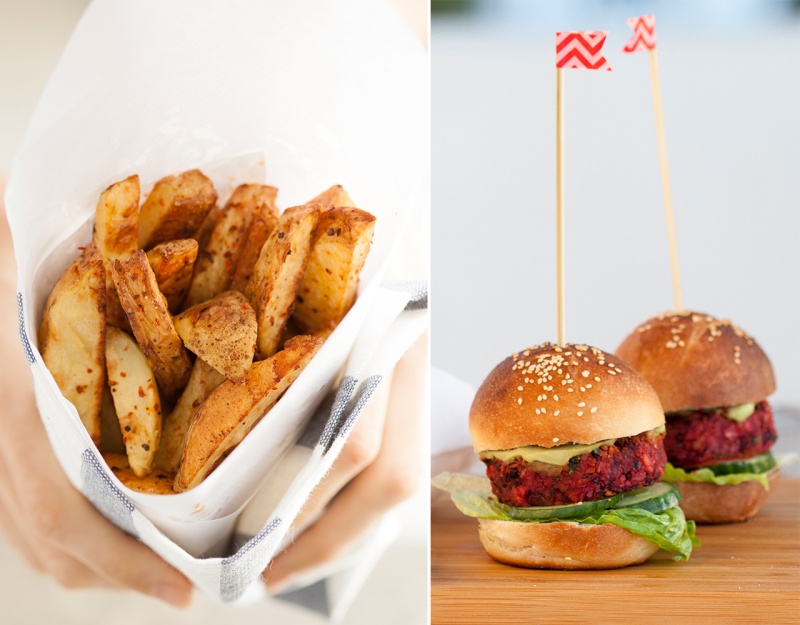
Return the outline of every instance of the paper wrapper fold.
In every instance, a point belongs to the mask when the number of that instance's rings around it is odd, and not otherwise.
[[[84,14],[41,98],[8,182],[6,201],[18,266],[20,333],[33,376],[38,405],[55,453],[69,478],[109,519],[153,548],[210,595],[233,602],[261,584],[258,575],[274,553],[297,511],[348,432],[349,426],[332,433],[325,454],[304,464],[281,502],[280,515],[266,518],[262,530],[236,553],[225,556],[240,513],[309,426],[317,408],[346,363],[345,377],[358,387],[384,370],[388,356],[373,352],[403,316],[412,293],[380,287],[382,277],[411,210],[418,208],[428,166],[428,109],[427,64],[423,50],[388,3],[360,0],[269,2],[198,0],[191,2],[96,0]],[[35,342],[44,304],[56,280],[90,239],[96,199],[110,183],[139,173],[144,198],[158,178],[197,167],[213,180],[221,201],[241,182],[263,182],[279,188],[278,204],[282,208],[304,203],[332,184],[343,183],[357,204],[377,217],[375,236],[354,307],[279,403],[212,474],[196,488],[175,496],[144,495],[127,490],[105,466],[71,404],[64,399],[42,361]]]

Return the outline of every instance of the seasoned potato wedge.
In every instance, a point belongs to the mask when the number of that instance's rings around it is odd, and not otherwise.
[[[175,328],[187,349],[191,351],[226,377],[236,382],[243,382],[252,363],[256,347],[257,329],[256,315],[246,297],[238,291],[226,291],[213,299],[206,301],[187,310],[173,319]]]
[[[262,185],[245,184],[237,187],[217,218],[207,244],[198,258],[185,304],[189,308],[212,298],[228,289],[235,269],[246,242],[248,232],[259,207],[264,204],[272,204],[275,196],[275,188]]]
[[[106,377],[105,364],[105,343],[106,329],[105,316],[106,286],[104,262],[95,245],[87,246],[80,257],[68,268],[55,285],[47,300],[39,333],[39,348],[45,364],[53,376],[62,393],[75,407],[88,433],[97,445],[101,439],[101,412],[103,391]]]
[[[103,452],[103,458],[116,477],[127,487],[135,491],[148,494],[174,494],[173,485],[175,475],[165,472],[153,471],[148,476],[138,477],[131,468],[127,458],[124,454],[108,452]]]
[[[263,247],[252,276],[247,286],[246,293],[256,312],[258,323],[258,334],[257,351],[260,359],[266,358],[278,350],[282,334],[294,307],[296,293],[303,275],[311,248],[312,236],[319,218],[319,208],[315,205],[307,205],[288,209],[282,214]]]
[[[346,207],[355,206],[349,195],[342,185],[334,185],[317,196],[308,202],[308,204],[317,204],[323,212],[335,207]]]
[[[189,287],[198,250],[198,243],[193,239],[183,239],[181,240],[164,242],[157,245],[147,252],[147,259],[154,274],[160,290],[167,300],[170,312],[175,313],[180,309]]]
[[[138,344],[155,374],[159,390],[166,400],[171,402],[177,399],[189,378],[191,367],[190,359],[173,325],[166,300],[158,287],[155,277],[144,252],[140,250],[125,261],[116,260],[112,266],[112,273],[122,306],[125,311]]]
[[[197,358],[187,385],[171,413],[164,419],[163,424],[161,442],[156,457],[156,467],[174,475],[178,469],[183,451],[185,437],[191,421],[192,416],[212,391],[224,381],[225,377],[201,359]],[[170,491],[172,486],[170,482]]]
[[[267,190],[272,190],[272,200],[262,202],[257,208],[252,222],[249,229],[230,284],[230,288],[244,293],[248,282],[253,273],[255,265],[265,242],[278,221],[278,212],[274,202],[278,190],[273,187],[263,187]]]
[[[161,404],[154,374],[134,339],[124,332],[114,327],[108,327],[106,342],[106,362],[109,384],[131,470],[140,478],[150,473],[161,436]]]
[[[127,258],[138,249],[138,226],[140,190],[138,175],[134,175],[113,184],[101,194],[96,207],[94,232],[93,239],[105,263],[106,273],[106,319],[108,324],[127,329],[127,320],[120,304],[110,271],[110,265],[114,260]]]
[[[288,342],[284,349],[266,360],[256,363],[251,367],[244,384],[237,384],[229,380],[224,382],[212,392],[196,412],[188,431],[181,463],[174,486],[178,493],[198,485],[207,475],[244,437],[252,428],[272,407],[297,377],[322,344],[323,340],[314,337],[300,336]]]
[[[189,238],[193,236],[217,201],[217,194],[210,179],[196,169],[174,176],[168,176],[158,181],[141,207],[139,218],[139,247],[145,249],[165,241]]]
[[[341,321],[355,300],[359,275],[368,254],[375,225],[375,217],[369,213],[356,208],[338,207],[323,213],[316,230],[309,260],[298,291],[294,319],[303,331]]]

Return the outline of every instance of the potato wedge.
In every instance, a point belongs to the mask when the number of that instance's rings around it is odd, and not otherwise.
[[[347,192],[342,185],[334,185],[311,200],[306,204],[317,204],[323,212],[335,207],[350,207],[355,205]]]
[[[316,230],[310,257],[297,294],[297,301],[293,318],[303,331],[333,323],[338,324],[352,305],[356,297],[359,275],[368,254],[375,226],[375,217],[369,213],[356,208],[338,207],[323,213]]]
[[[155,471],[144,477],[137,476],[130,467],[127,457],[123,454],[106,452],[102,454],[106,463],[115,475],[124,485],[132,490],[147,494],[175,494],[173,489],[174,475],[164,472]]]
[[[257,331],[256,315],[246,297],[238,291],[226,291],[213,299],[206,301],[187,310],[173,319],[174,326],[185,347],[228,378],[239,383],[243,382],[252,363],[256,347]]]
[[[278,218],[278,212],[273,200],[278,190],[273,187],[265,187],[265,189],[274,189],[274,194],[271,202],[264,202],[259,205],[249,229],[230,284],[230,289],[237,290],[244,293],[248,282],[253,273],[255,265],[259,257],[261,250],[269,235],[276,225]]]
[[[101,438],[101,418],[102,398],[106,380],[105,351],[106,324],[105,320],[106,284],[104,262],[95,245],[91,244],[85,248],[82,254],[62,275],[51,292],[46,303],[39,335],[39,348],[45,363],[65,398],[75,406],[82,422],[93,441],[99,445]]]
[[[148,261],[155,276],[160,290],[167,300],[170,312],[174,314],[180,309],[189,287],[198,250],[198,243],[193,239],[183,239],[181,240],[164,242],[157,245],[147,252]]]
[[[217,201],[217,194],[210,179],[196,169],[182,173],[177,176],[168,176],[158,181],[149,195],[142,205],[139,216],[139,247],[145,249],[165,241],[189,238],[193,236]]]
[[[178,469],[183,452],[185,436],[190,424],[192,416],[213,390],[225,380],[226,377],[204,362],[201,358],[197,358],[187,385],[172,411],[163,421],[161,442],[156,457],[155,466],[159,469],[170,473],[174,476]],[[170,492],[173,486],[170,482]]]
[[[119,301],[110,271],[110,265],[114,260],[127,258],[138,249],[138,227],[140,188],[138,175],[133,175],[123,180],[112,184],[101,194],[96,207],[93,239],[105,263],[106,273],[106,317],[107,323],[124,329],[128,327],[128,323]]]
[[[106,341],[106,363],[108,374],[108,382],[122,434],[130,469],[140,478],[150,473],[161,436],[161,403],[154,375],[145,357],[132,337],[118,328],[108,327]]]
[[[282,214],[263,247],[251,278],[246,289],[246,294],[256,312],[258,323],[257,357],[261,359],[271,356],[278,350],[283,331],[294,308],[296,293],[303,275],[311,248],[312,236],[319,218],[319,208],[315,205],[307,205],[288,209]]]
[[[275,188],[252,184],[244,184],[236,188],[217,219],[206,246],[198,258],[185,304],[186,309],[208,300],[228,289],[235,269],[246,242],[248,232],[259,207],[266,203],[271,204],[275,196]]]
[[[134,335],[143,353],[154,373],[160,393],[169,402],[176,400],[182,391],[189,377],[191,369],[191,361],[173,325],[166,299],[160,291],[155,277],[144,252],[140,250],[125,261],[113,261],[112,273],[122,306],[128,318]]]
[[[294,381],[322,344],[322,340],[314,337],[300,336],[287,343],[284,349],[271,357],[252,366],[244,384],[239,385],[229,380],[224,382],[212,392],[197,411],[188,430],[182,460],[173,488],[179,493],[198,485],[274,405],[286,390]]]

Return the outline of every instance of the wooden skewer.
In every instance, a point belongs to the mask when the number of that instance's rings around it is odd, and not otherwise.
[[[650,69],[655,115],[656,129],[660,166],[666,223],[669,248],[675,306],[675,311],[683,311],[683,305],[676,236],[668,162],[659,77],[656,48],[649,50]]]
[[[557,299],[557,344],[562,347],[565,343],[565,290],[564,267],[564,179],[563,174],[564,166],[563,143],[564,139],[563,122],[564,102],[563,93],[563,72],[562,68],[556,68],[556,75],[556,277]]]

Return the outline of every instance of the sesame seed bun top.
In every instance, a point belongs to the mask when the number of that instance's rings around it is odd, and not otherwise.
[[[470,411],[470,430],[475,451],[500,450],[532,445],[549,448],[570,443],[590,444],[604,439],[634,436],[664,424],[664,415],[656,393],[644,378],[619,358],[593,347],[571,344],[561,347],[547,343],[521,351],[504,360],[490,373],[477,392]]]
[[[719,319],[703,313],[689,311],[678,313],[668,312],[650,319],[639,325],[616,350],[616,354],[637,369],[654,387],[666,412],[692,408],[707,408],[761,401],[775,390],[774,374],[769,360],[758,344],[742,330],[729,321]]]

